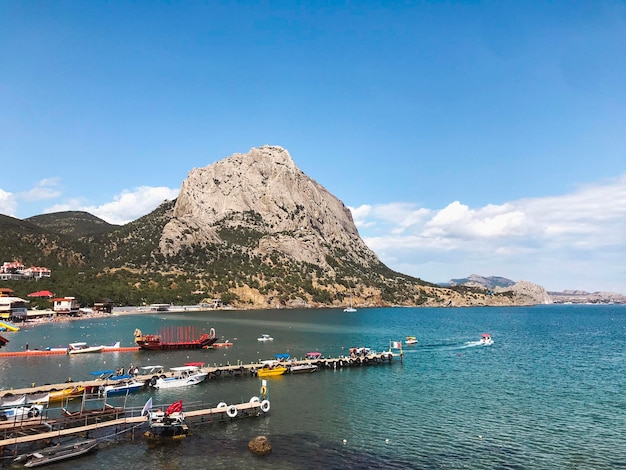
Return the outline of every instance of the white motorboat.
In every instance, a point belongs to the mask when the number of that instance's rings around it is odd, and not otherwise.
[[[273,341],[273,337],[267,334],[263,334],[259,336],[260,337],[256,339],[259,341],[264,342],[269,341]]]
[[[161,376],[157,378],[153,377],[150,382],[150,386],[159,389],[173,388],[199,384],[207,377],[208,373],[203,371],[197,366],[182,366],[180,367],[174,367],[170,369],[172,375],[168,377]]]
[[[492,339],[490,334],[486,333],[481,335],[480,343],[483,345],[491,345],[494,343]]]
[[[408,345],[414,345],[418,343],[418,341],[415,336],[407,336],[405,342]]]
[[[307,373],[311,373],[317,371],[318,367],[317,365],[309,363],[303,363],[305,364],[290,365],[288,369],[289,373],[294,374]]]
[[[84,342],[78,342],[74,343],[70,343],[67,352],[70,354],[97,353],[101,352],[104,348],[104,346],[89,346]]]

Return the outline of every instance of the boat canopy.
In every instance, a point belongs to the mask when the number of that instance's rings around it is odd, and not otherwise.
[[[99,370],[101,371],[95,371],[89,373],[92,375],[97,376],[101,376],[113,374],[116,372],[113,370]]]
[[[203,362],[187,362],[189,363],[184,363],[184,366],[199,367],[199,368],[204,367],[205,363]]]
[[[288,360],[290,357],[290,355],[288,354],[282,353],[284,354],[275,354],[276,359],[277,359],[280,361]]]
[[[308,352],[306,355],[307,358],[312,359],[316,359],[321,357],[322,355],[322,353],[320,352]]]
[[[197,366],[181,366],[179,367],[173,367],[169,369],[173,372],[198,371],[197,370],[200,368]]]

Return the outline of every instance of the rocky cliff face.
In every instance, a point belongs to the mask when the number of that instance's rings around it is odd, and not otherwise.
[[[531,305],[540,304],[549,304],[553,303],[551,297],[543,287],[526,281],[520,281],[509,287],[496,287],[494,292],[512,292],[518,300],[518,303]]]
[[[166,256],[174,255],[187,245],[203,245],[227,241],[232,229],[246,228],[253,235],[247,239],[255,241],[248,248],[255,253],[281,252],[296,260],[328,268],[327,255],[342,251],[354,261],[366,265],[380,262],[376,256],[361,240],[349,210],[322,186],[299,170],[286,150],[275,145],[252,149],[246,154],[235,154],[209,166],[192,170],[183,184],[174,209],[174,217],[164,228],[159,247]]]

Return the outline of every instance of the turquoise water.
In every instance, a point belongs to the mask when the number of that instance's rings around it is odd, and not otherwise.
[[[72,468],[94,470],[132,463],[132,469],[240,468],[281,469],[341,468],[444,469],[605,469],[626,468],[626,395],[626,307],[569,305],[507,308],[419,309],[370,309],[348,314],[338,310],[286,310],[117,316],[105,319],[31,327],[4,335],[11,341],[5,350],[65,345],[78,340],[100,345],[120,341],[130,347],[135,327],[146,333],[158,332],[163,326],[186,325],[206,330],[213,327],[235,346],[226,350],[120,353],[94,355],[0,358],[0,387],[9,388],[88,377],[91,370],[161,363],[168,368],[199,359],[210,364],[250,362],[286,352],[298,357],[316,349],[328,356],[346,354],[350,346],[366,346],[381,350],[410,334],[418,337],[419,345],[405,348],[403,361],[388,365],[322,371],[313,374],[286,376],[270,380],[271,413],[263,417],[209,424],[191,424],[192,435],[175,445],[154,447],[137,437],[103,445],[96,454],[71,461]],[[150,395],[156,403],[170,403],[175,400],[240,403],[259,393],[258,379],[227,377],[177,391],[143,392],[132,396],[132,403],[141,407]],[[247,441],[260,434],[267,435],[274,449],[267,457],[257,457],[247,452]],[[492,334],[495,345],[478,347],[475,343],[485,331]],[[255,340],[262,332],[274,336],[274,342],[262,343]],[[47,468],[67,468],[68,462]]]

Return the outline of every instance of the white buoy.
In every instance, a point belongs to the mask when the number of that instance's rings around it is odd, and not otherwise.
[[[342,441],[344,445],[348,442],[347,441],[346,439],[342,439],[344,440]]]
[[[479,440],[480,439],[483,439],[483,436],[482,435],[478,435]]]
[[[387,444],[391,441],[387,438],[385,441],[386,444],[387,442]]]

